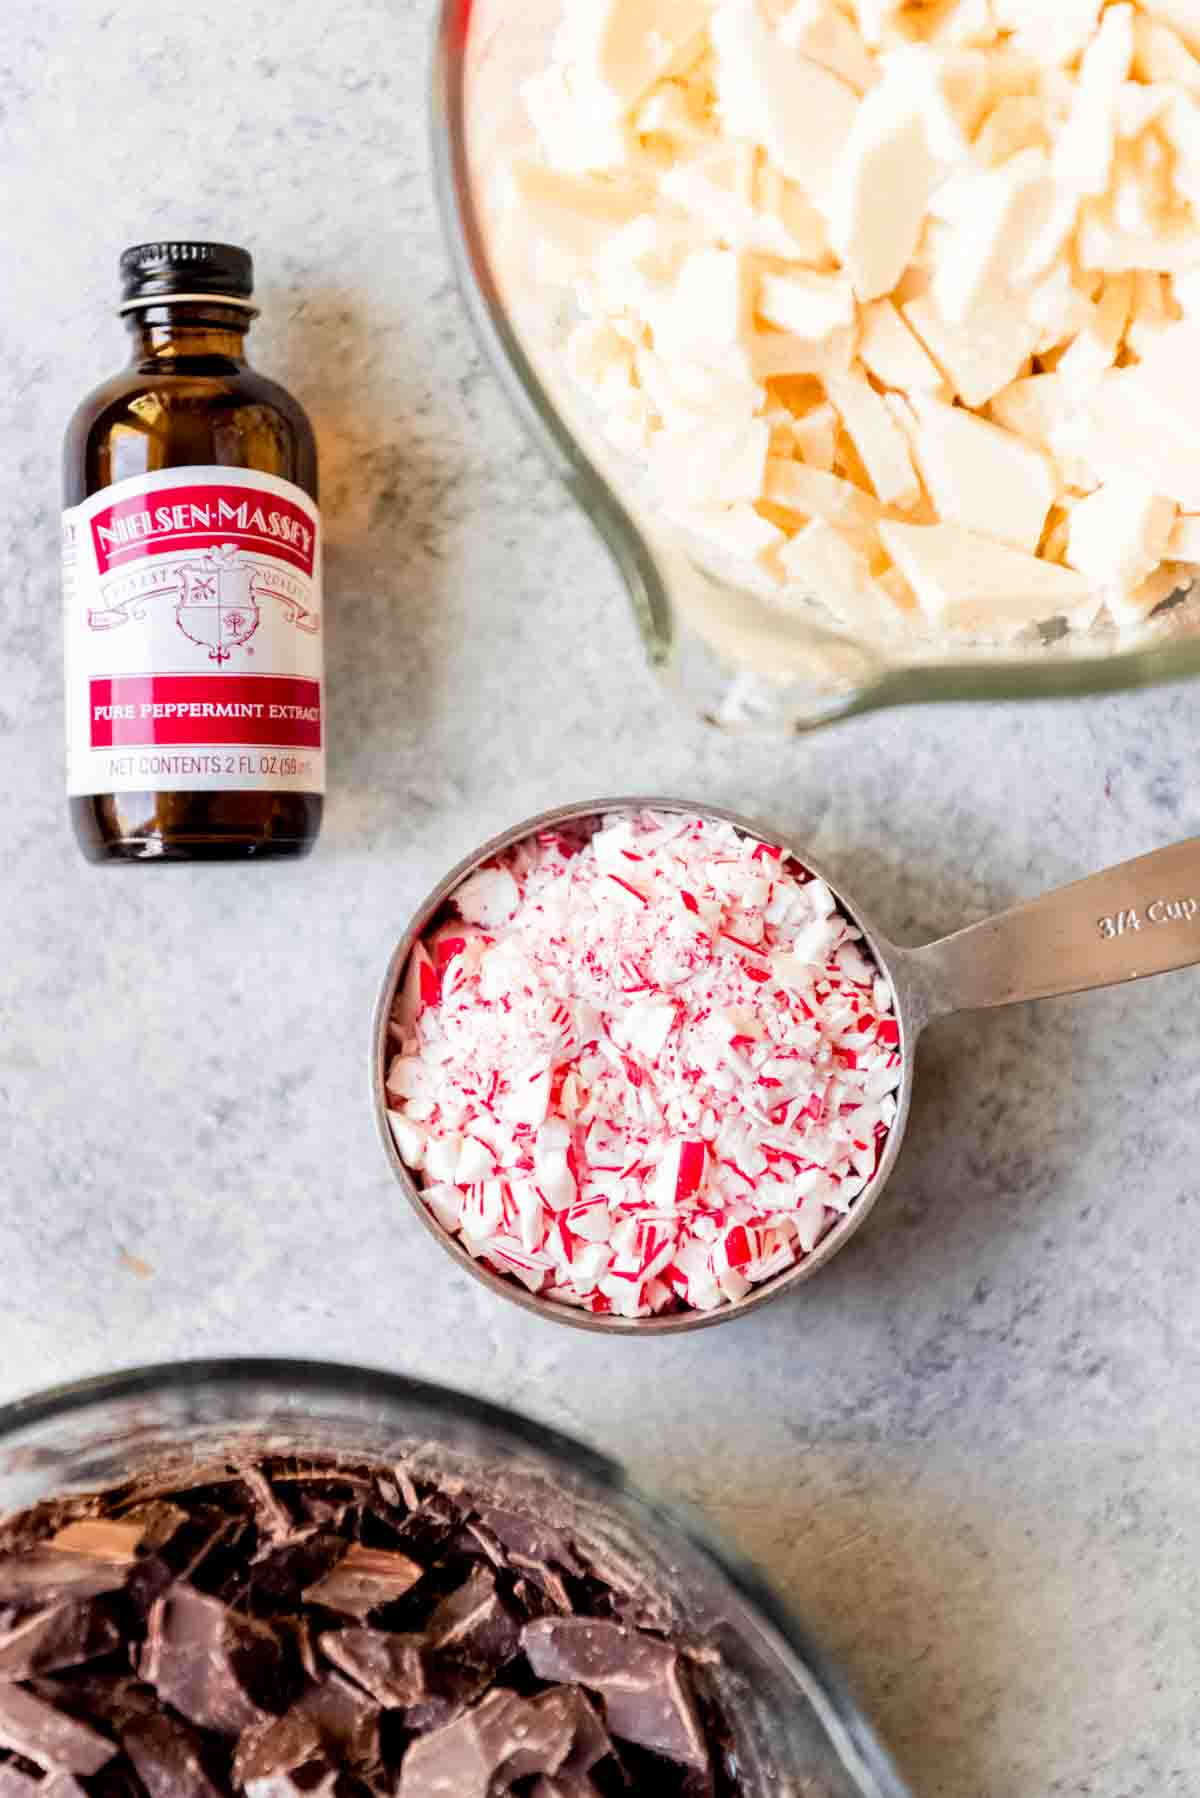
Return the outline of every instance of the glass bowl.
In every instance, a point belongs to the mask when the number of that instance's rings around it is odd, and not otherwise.
[[[969,640],[904,644],[850,632],[807,590],[754,590],[664,521],[642,488],[641,471],[611,448],[560,361],[565,329],[561,301],[541,283],[527,245],[501,227],[498,187],[507,162],[536,143],[519,93],[523,80],[545,66],[563,0],[442,0],[433,73],[434,160],[440,208],[461,287],[480,341],[533,440],[597,529],[618,564],[651,665],[692,710],[718,724],[790,733],[858,712],[905,703],[1076,695],[1151,685],[1200,672],[1200,597],[1173,595],[1136,634],[1077,634],[1053,623],[1016,645]]]
[[[386,1461],[405,1456],[417,1474],[426,1466],[539,1515],[551,1499],[583,1547],[632,1560],[666,1600],[682,1637],[720,1652],[723,1695],[735,1720],[738,1756],[748,1798],[911,1798],[884,1749],[823,1655],[757,1575],[713,1541],[696,1518],[633,1489],[619,1465],[553,1430],[450,1389],[360,1368],[287,1360],[216,1360],[150,1367],[84,1381],[0,1407],[0,1519],[56,1494],[74,1494],[114,1485],[146,1471],[188,1478],[236,1450]]]

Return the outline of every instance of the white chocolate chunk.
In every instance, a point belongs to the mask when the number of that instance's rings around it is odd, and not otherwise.
[[[860,94],[875,83],[876,71],[861,34],[853,23],[832,0],[796,0],[777,27],[781,43],[829,70]]]
[[[914,392],[939,392],[945,387],[945,377],[905,322],[891,298],[884,298],[863,309],[859,355],[865,367],[882,385],[910,394]]]
[[[933,301],[944,320],[955,325],[966,324],[984,301],[1004,302],[1008,297],[1008,273],[1020,262],[1049,207],[1051,198],[1047,159],[1041,151],[1030,148],[999,167],[974,176],[964,200],[961,215],[937,259],[932,286]]]
[[[1123,477],[1108,482],[1074,508],[1071,514],[1067,558],[1070,565],[1086,575],[1095,587],[1137,587],[1166,559],[1177,512],[1174,502],[1156,494],[1148,484],[1134,477]]]
[[[905,318],[949,380],[956,394],[970,407],[979,408],[1019,376],[1037,341],[1038,330],[1018,301],[1006,300],[977,307],[968,327],[955,326],[944,319],[929,295],[907,302],[901,309]]]
[[[979,418],[970,412],[929,398],[917,401],[918,428],[914,450],[916,463],[940,521],[957,524],[1035,555],[1057,490],[1056,474],[1046,454],[1009,431]]]
[[[1139,476],[1152,490],[1174,501],[1184,511],[1200,512],[1200,420],[1185,388],[1165,402],[1139,367],[1110,370],[1083,396],[1074,414],[1059,433],[1059,444],[1091,463],[1097,477],[1093,484],[1125,475]]]
[[[1135,22],[1135,47],[1133,71],[1139,85],[1132,90],[1147,97],[1147,104],[1157,88],[1160,107],[1164,98],[1159,84],[1171,84],[1192,91],[1200,91],[1200,63],[1177,33],[1170,26],[1154,18],[1140,15]],[[1141,130],[1154,120],[1152,116],[1143,121]],[[1128,131],[1127,135],[1137,135],[1137,131]]]
[[[1152,17],[1166,24],[1176,32],[1194,55],[1200,57],[1200,5],[1197,0],[1140,0],[1142,10]]]
[[[777,506],[840,527],[870,531],[884,514],[880,503],[849,481],[793,460],[771,458],[767,463],[761,497]]]
[[[716,56],[716,89],[725,131],[761,145],[775,165],[796,183],[823,213],[828,207],[835,171],[853,125],[859,99],[850,87],[827,69],[787,48],[761,15],[757,0],[719,0],[711,16],[710,33]]]
[[[1044,61],[1069,62],[1083,51],[1095,30],[1102,0],[992,0],[992,10],[997,24],[1004,30],[1013,33],[1016,45]]]
[[[1069,383],[1087,384],[1115,364],[1133,307],[1135,283],[1131,273],[1107,279],[1100,301],[1091,310],[1089,321],[1059,361],[1057,373]]]
[[[804,338],[819,340],[854,322],[855,312],[854,292],[845,277],[797,269],[788,274],[763,274],[760,282],[757,306],[758,316],[771,325]]]
[[[653,445],[651,471],[657,488],[667,502],[682,506],[731,505],[741,501],[755,502],[762,493],[770,441],[770,428],[765,419],[751,418],[737,422],[707,421],[689,430],[670,430],[659,433]]]
[[[1010,634],[1073,609],[1087,600],[1090,586],[1082,575],[1020,552],[954,525],[914,526],[885,521],[879,527],[883,543],[911,585],[928,620],[951,632]]]
[[[887,408],[860,369],[853,369],[844,374],[830,374],[826,381],[827,392],[870,477],[877,496],[884,504],[906,508],[918,502],[920,491],[908,446]]]
[[[1200,516],[1179,514],[1171,534],[1167,554],[1170,561],[1200,565]]]
[[[511,191],[510,204],[519,211],[522,229],[536,233],[540,239],[564,256],[585,261],[605,242],[646,208],[647,192],[640,184],[606,181],[593,176],[565,174],[535,162],[516,162],[510,170]]]
[[[872,578],[868,556],[853,540],[823,521],[814,521],[789,542],[779,555],[788,575],[850,626],[873,635],[892,634],[906,623],[905,614],[890,592]]]
[[[836,181],[831,231],[834,245],[850,276],[859,299],[867,303],[891,292],[916,253],[931,196],[939,179],[939,167],[930,150],[919,92],[899,78],[886,80],[870,92],[859,107]]]
[[[656,0],[652,10],[641,0],[569,0],[564,16],[563,45],[566,60],[574,62],[597,88],[611,98],[613,108],[629,112],[657,81],[673,73],[701,48],[709,10],[707,0]]]
[[[835,455],[837,416],[832,406],[824,403],[792,421],[791,429],[798,453],[808,467],[825,472],[833,471]]]
[[[1051,165],[1056,194],[1051,213],[1023,262],[1023,273],[1030,277],[1043,273],[1061,251],[1074,226],[1080,203],[1085,197],[1104,195],[1110,182],[1117,134],[1120,94],[1131,70],[1134,50],[1134,10],[1128,3],[1109,7],[1084,54],[1072,110],[1057,143]]]

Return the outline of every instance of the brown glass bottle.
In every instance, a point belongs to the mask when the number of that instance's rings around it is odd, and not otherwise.
[[[253,315],[251,258],[231,245],[172,243],[140,246],[123,257],[124,311],[133,342],[130,365],[84,400],[68,427],[63,461],[68,544],[68,735],[91,731],[78,753],[69,752],[72,820],[81,849],[93,861],[177,861],[297,857],[312,849],[324,805],[317,449],[309,419],[294,397],[247,366],[245,339]],[[87,555],[89,588],[71,616],[75,548]],[[268,478],[249,485],[234,470]]]

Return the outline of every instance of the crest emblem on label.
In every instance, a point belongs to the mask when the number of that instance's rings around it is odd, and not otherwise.
[[[252,572],[235,546],[225,545],[208,553],[200,563],[185,564],[178,570],[182,585],[175,612],[179,629],[192,641],[206,648],[211,660],[221,665],[229,660],[234,649],[248,643],[260,626],[261,614],[253,586]]]

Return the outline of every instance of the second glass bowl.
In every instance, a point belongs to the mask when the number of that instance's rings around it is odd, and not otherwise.
[[[1189,599],[1152,618],[1134,639],[1061,636],[1018,648],[966,640],[947,653],[918,644],[906,650],[841,627],[818,603],[778,604],[709,564],[642,501],[637,473],[608,449],[558,361],[565,327],[554,301],[529,275],[526,244],[515,258],[503,251],[492,188],[506,161],[534,146],[520,91],[525,79],[544,67],[563,0],[443,0],[434,65],[433,114],[435,168],[444,227],[478,337],[529,433],[600,533],[622,573],[649,661],[671,689],[699,714],[720,725],[791,733],[852,714],[912,702],[1050,697],[1140,687],[1200,673],[1200,599]]]
[[[755,1573],[713,1543],[697,1520],[632,1489],[620,1466],[550,1429],[456,1391],[358,1368],[293,1361],[226,1360],[150,1367],[67,1386],[0,1409],[0,1519],[50,1497],[111,1487],[143,1473],[188,1482],[233,1454],[280,1454],[390,1463],[403,1458],[411,1472],[460,1478],[474,1491],[494,1494],[538,1516],[551,1501],[583,1548],[633,1563],[670,1602],[680,1637],[720,1656],[722,1699],[736,1726],[738,1766],[747,1798],[911,1798],[883,1747],[820,1651]]]

